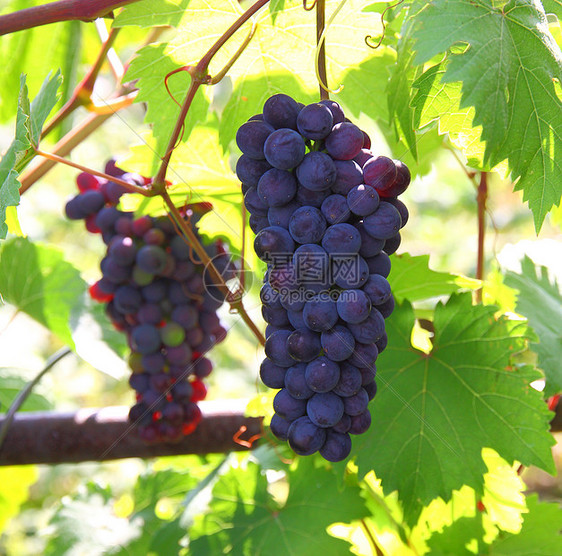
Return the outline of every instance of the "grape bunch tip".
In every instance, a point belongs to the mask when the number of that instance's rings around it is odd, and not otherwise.
[[[305,106],[284,94],[276,94],[266,100],[262,111],[240,126],[235,140],[242,153],[236,166],[252,231],[256,234],[254,245],[256,255],[268,265],[260,295],[266,328],[265,358],[260,368],[260,377],[265,386],[278,390],[273,402],[274,413],[270,427],[275,437],[286,441],[297,455],[310,455],[318,451],[327,461],[341,461],[351,453],[351,436],[366,432],[372,423],[368,405],[376,393],[376,360],[387,344],[385,320],[394,310],[394,300],[388,279],[391,263],[389,256],[397,250],[401,241],[400,230],[408,221],[408,209],[398,198],[410,184],[410,171],[401,161],[373,154],[369,136],[347,118],[338,102],[325,100]]]

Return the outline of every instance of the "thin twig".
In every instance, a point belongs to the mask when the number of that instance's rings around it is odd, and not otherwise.
[[[231,293],[222,276],[218,271],[207,253],[191,228],[184,220],[165,189],[163,189],[160,193],[170,213],[174,219],[176,224],[180,229],[199,258],[209,272],[215,284],[224,295],[226,300],[230,305],[232,311],[238,313],[251,330],[258,340],[261,345],[265,345],[265,339],[259,329],[249,316],[246,311],[240,296],[230,296]]]
[[[165,177],[171,156],[179,138],[188,112],[195,94],[200,86],[208,81],[207,69],[212,59],[220,49],[248,19],[269,2],[269,0],[259,0],[247,10],[227,29],[203,57],[199,62],[191,74],[191,83],[184,99],[180,113],[169,142],[159,170],[153,183],[157,187],[163,188],[165,181]]]
[[[102,172],[100,172],[51,153],[45,152],[39,149],[36,149],[36,154],[42,156],[55,162],[58,162],[110,181],[122,186],[132,193],[137,193],[149,197],[156,195],[156,194],[153,190],[131,184],[115,176],[111,176]]]
[[[316,19],[317,41],[318,52],[317,63],[319,82],[320,100],[329,100],[329,94],[326,61],[325,41],[322,40],[325,27],[325,0],[317,0],[316,5]]]
[[[69,99],[53,118],[44,128],[41,135],[42,138],[46,137],[54,128],[80,106],[89,103],[95,82],[106,58],[108,52],[112,46],[120,29],[116,28],[111,30],[106,40],[102,45],[95,62],[82,80],[76,87]]]
[[[484,276],[484,247],[486,226],[486,222],[485,218],[486,214],[486,208],[488,193],[487,172],[481,172],[480,183],[478,187],[477,196],[478,239],[477,263],[476,274],[476,278],[479,280],[483,280]],[[475,299],[477,303],[482,303],[482,288],[480,288],[475,291]]]
[[[17,412],[29,396],[36,385],[51,368],[72,351],[66,346],[59,350],[48,359],[43,369],[38,373],[36,377],[26,384],[26,385],[18,394],[10,406],[9,410],[6,414],[5,419],[0,429],[0,450],[1,452],[5,438]]]

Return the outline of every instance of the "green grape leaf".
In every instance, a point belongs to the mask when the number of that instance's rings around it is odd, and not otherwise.
[[[15,306],[48,328],[65,343],[74,348],[69,322],[71,314],[81,302],[86,286],[77,269],[64,260],[62,253],[56,248],[34,243],[24,238],[14,238],[4,243],[0,252],[0,293],[5,301]]]
[[[541,0],[546,13],[548,14],[551,13],[557,16],[559,20],[562,20],[562,0]]]
[[[38,145],[43,124],[57,101],[57,93],[61,80],[59,70],[52,78],[49,72],[38,94],[30,105],[26,80],[26,76],[22,75],[20,79],[20,90],[17,110],[15,138],[0,161],[0,239],[5,239],[8,229],[6,211],[8,207],[16,207],[20,202],[18,175],[35,155],[34,148]]]
[[[493,542],[487,554],[491,556],[525,556],[538,553],[542,556],[557,556],[562,553],[562,537],[560,533],[562,529],[562,511],[558,503],[540,503],[537,494],[532,494],[526,499],[529,513],[525,515],[521,531],[517,534],[503,534]]]
[[[17,374],[15,369],[4,368],[0,367],[0,413],[5,413],[20,392],[26,387],[27,381]],[[32,391],[26,399],[21,407],[18,411],[42,411],[50,409],[53,407],[49,400],[35,391]]]
[[[507,286],[517,289],[519,293],[517,298],[516,311],[527,318],[529,323],[539,338],[539,343],[532,342],[532,348],[538,355],[538,365],[545,373],[546,383],[545,392],[547,396],[562,392],[562,369],[560,365],[560,358],[562,351],[562,333],[560,325],[562,321],[562,297],[559,286],[555,281],[550,281],[546,267],[536,266],[531,259],[525,256],[521,264],[521,273],[506,271],[505,282]]]
[[[165,78],[168,73],[179,68],[184,64],[176,62],[169,56],[165,54],[165,44],[147,46],[139,50],[130,65],[126,75],[127,80],[139,79],[136,87],[140,90],[134,102],[146,102],[147,106],[145,121],[151,125],[153,136],[157,139],[150,146],[150,151],[145,154],[146,159],[150,164],[146,166],[144,176],[153,176],[166,152],[169,140],[180,112],[180,108],[174,99],[178,102],[182,102],[188,90],[190,82],[188,74],[184,72],[171,76],[168,82],[170,93],[166,90]],[[187,117],[184,122],[184,127],[181,140],[185,142],[189,137],[194,126],[206,120],[209,104],[202,92],[198,91],[192,103]],[[174,157],[170,165],[170,173],[174,170],[177,157]]]
[[[411,302],[438,296],[447,295],[458,291],[464,287],[470,287],[477,288],[481,282],[464,277],[444,272],[433,271],[429,267],[429,255],[413,256],[405,253],[393,256],[391,273],[388,278],[391,284],[394,297],[399,303],[406,298]]]
[[[4,531],[6,523],[12,518],[19,514],[20,508],[29,497],[29,488],[37,481],[39,474],[37,466],[9,466],[0,468],[0,530]]]
[[[133,5],[124,6],[113,22],[113,27],[137,26],[144,28],[151,28],[155,26],[171,26],[176,27],[179,23],[185,10],[191,0],[144,0]]]
[[[449,501],[452,491],[466,484],[482,495],[485,467],[481,454],[484,447],[492,448],[510,464],[516,460],[526,465],[534,464],[550,472],[554,471],[550,447],[553,441],[548,431],[550,414],[540,393],[528,385],[541,375],[532,367],[513,368],[510,356],[523,350],[527,345],[526,328],[521,322],[512,322],[503,317],[494,319],[494,306],[471,306],[471,294],[453,294],[447,304],[439,303],[435,309],[433,348],[428,354],[413,349],[410,338],[415,319],[411,306],[406,302],[387,320],[388,346],[377,361],[379,390],[371,409],[373,424],[367,433],[354,439],[354,451],[361,476],[373,469],[382,482],[385,492],[397,490],[404,507],[405,521],[411,524],[415,522],[423,506],[438,496]]]
[[[308,553],[337,556],[347,552],[350,545],[325,533],[325,528],[335,522],[359,519],[368,515],[358,487],[347,485],[343,489],[338,488],[336,472],[325,468],[314,468],[314,458],[299,459],[298,466],[287,473],[289,492],[285,503],[280,506],[267,491],[267,480],[257,464],[249,462],[245,469],[233,469],[221,477],[213,489],[213,497],[210,503],[210,513],[199,518],[190,531],[190,553],[194,556],[205,556],[227,552],[242,556],[260,556],[276,554],[299,555]]]
[[[548,28],[546,17],[540,3],[526,0],[512,0],[498,4],[489,0],[434,0],[417,14],[413,34],[417,53],[415,62],[420,64],[445,51],[455,50],[447,56],[450,60],[442,79],[445,83],[463,81],[461,108],[475,106],[473,125],[482,126],[482,140],[486,142],[484,161],[494,166],[506,158],[514,180],[520,178],[515,188],[524,190],[523,198],[533,212],[536,230],[540,230],[544,218],[553,205],[559,205],[562,189],[562,168],[560,164],[562,144],[562,102],[555,93],[554,80],[562,81],[562,55]],[[456,48],[460,45],[468,48]]]

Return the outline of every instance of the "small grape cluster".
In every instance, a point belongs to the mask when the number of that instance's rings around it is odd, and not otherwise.
[[[276,94],[265,102],[262,114],[255,115],[237,130],[236,141],[242,153],[235,169],[241,182],[250,225],[256,236],[254,245],[256,254],[269,265],[261,291],[262,313],[267,324],[265,350],[266,358],[259,369],[262,382],[268,387],[281,390],[274,397],[271,430],[279,439],[286,440],[298,455],[309,455],[318,451],[328,461],[341,461],[350,454],[352,434],[364,433],[372,423],[368,403],[376,394],[376,358],[387,346],[385,319],[393,312],[394,300],[387,277],[390,271],[390,255],[396,251],[401,241],[399,230],[408,220],[407,208],[397,197],[406,190],[410,181],[409,169],[402,162],[373,154],[369,136],[346,118],[338,102],[327,100],[305,106],[285,94]]]
[[[119,210],[115,206],[126,189],[121,185],[83,172],[76,178],[80,193],[66,203],[66,216],[72,220],[85,219],[86,227],[91,233],[100,233],[107,248],[107,254],[100,263],[102,277],[90,287],[90,295],[94,300],[105,303],[105,310],[116,329],[126,333],[131,352],[128,362],[132,372],[129,383],[136,392],[137,403],[130,409],[129,420],[137,426],[140,437],[146,442],[175,441],[194,431],[202,416],[197,402],[205,398],[207,389],[202,380],[212,372],[212,363],[204,355],[212,346],[225,339],[226,333],[216,312],[225,300],[218,288],[210,283],[199,260],[168,218],[143,216],[135,218],[133,213]],[[137,186],[145,186],[149,181],[138,175],[123,172],[110,160],[105,169],[105,173]],[[229,264],[229,257],[220,243],[204,246],[216,265],[225,267]],[[201,212],[192,206],[183,213],[197,235],[195,224]]]

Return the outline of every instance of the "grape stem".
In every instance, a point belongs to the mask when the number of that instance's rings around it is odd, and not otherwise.
[[[329,94],[327,77],[326,60],[325,41],[322,39],[325,26],[325,0],[316,0],[316,21],[318,53],[317,66],[318,75],[320,84],[319,85],[320,96],[321,100],[329,100]],[[322,86],[323,83],[325,87]]]
[[[215,55],[243,24],[258,11],[270,1],[268,0],[258,0],[233,23],[214,44],[193,69],[190,73],[191,79],[190,86],[183,101],[181,111],[172,134],[168,143],[167,149],[158,172],[153,182],[155,186],[161,188],[164,186],[166,174],[170,160],[183,128],[184,122],[194,97],[200,86],[211,81],[207,73],[208,67],[212,59]]]
[[[125,188],[132,193],[137,193],[149,197],[154,196],[158,193],[153,190],[134,185],[119,178],[97,171],[54,154],[43,151],[39,149],[35,149],[36,154],[56,162],[61,163],[99,177],[100,177],[118,184]]]
[[[484,248],[486,225],[485,217],[486,215],[486,208],[488,193],[488,184],[487,180],[488,176],[488,172],[481,172],[479,185],[477,191],[477,198],[478,238],[477,262],[476,275],[477,280],[483,280],[484,276]],[[475,299],[477,303],[482,303],[482,288],[480,288],[475,291]]]
[[[166,189],[162,189],[158,193],[163,199],[168,208],[169,212],[187,240],[202,262],[209,271],[214,282],[224,295],[233,312],[237,312],[256,337],[262,346],[265,345],[265,338],[259,329],[247,313],[240,297],[232,295],[222,276],[218,271],[207,253],[191,228],[181,215],[179,211],[171,199]]]
[[[6,34],[52,23],[73,20],[92,21],[98,18],[107,16],[116,8],[139,1],[137,0],[98,0],[85,2],[81,0],[62,0],[21,10],[0,16],[0,36]]]

